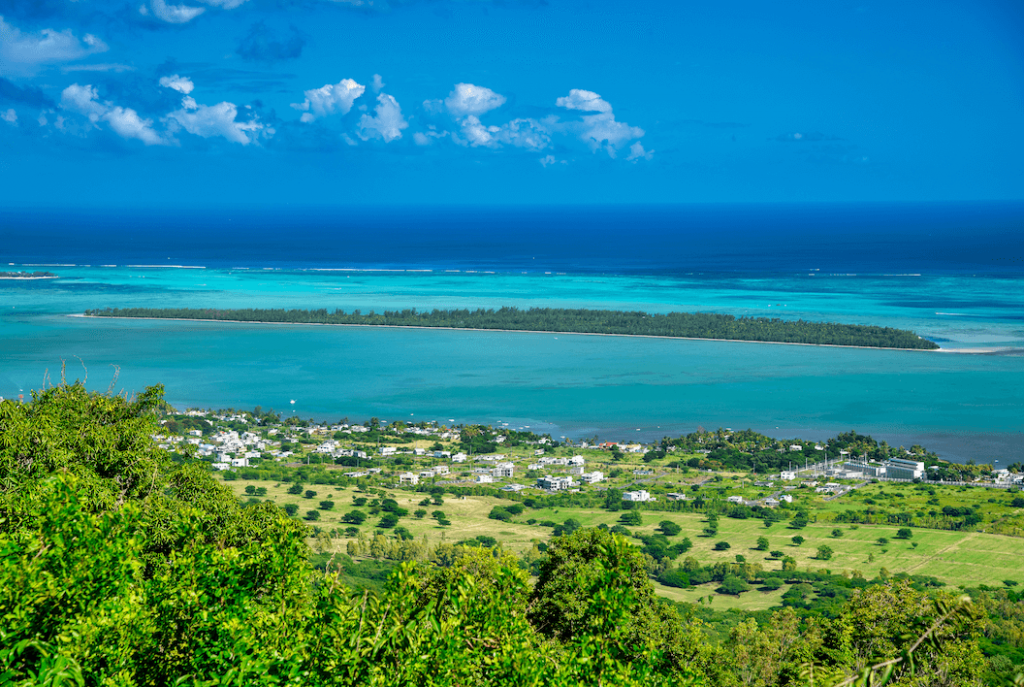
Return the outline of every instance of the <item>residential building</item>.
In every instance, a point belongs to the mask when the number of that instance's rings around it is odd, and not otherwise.
[[[419,477],[415,474],[411,472],[405,472],[400,474],[399,475],[399,483],[405,485],[417,485],[419,481]]]
[[[603,481],[604,476],[602,472],[598,471],[592,471],[594,472],[580,474],[580,483],[593,484]]]
[[[645,490],[639,490],[637,491],[627,491],[623,493],[622,498],[624,501],[637,502],[647,502],[656,500]]]

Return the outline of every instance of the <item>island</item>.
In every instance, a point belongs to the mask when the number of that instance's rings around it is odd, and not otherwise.
[[[39,271],[31,272],[19,271],[17,272],[5,271],[0,273],[0,279],[51,279],[58,278],[58,275],[47,271]]]
[[[97,317],[231,321],[236,322],[432,328],[676,338],[916,350],[937,350],[937,344],[910,331],[887,327],[756,317],[737,317],[725,314],[705,313],[679,313],[655,314],[638,311],[624,311],[585,309],[503,307],[496,309],[462,309],[422,311],[411,309],[383,313],[318,309],[106,308],[85,311],[85,316]]]

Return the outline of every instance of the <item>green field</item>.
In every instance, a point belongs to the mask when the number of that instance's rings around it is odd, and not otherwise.
[[[706,523],[702,514],[643,511],[644,525],[630,530],[639,533],[653,533],[660,520],[672,520],[683,528],[676,540],[688,535],[694,546],[688,554],[705,564],[733,560],[738,553],[769,570],[781,569],[781,562],[754,548],[758,537],[767,536],[770,550],[779,550],[796,559],[799,569],[828,570],[837,573],[857,571],[868,578],[876,577],[883,568],[891,574],[902,572],[933,576],[950,585],[1000,585],[1005,579],[1024,580],[1020,564],[1024,553],[1024,539],[992,534],[914,528],[911,541],[896,539],[897,526],[812,523],[798,531],[780,522],[767,529],[761,520],[720,517],[718,532],[712,539],[700,535]],[[454,542],[482,535],[495,536],[508,550],[523,551],[551,537],[551,528],[526,524],[526,519],[561,522],[572,517],[588,527],[617,524],[621,513],[582,508],[528,509],[513,522],[502,522],[486,517],[494,505],[509,505],[509,501],[487,496],[454,497],[447,495],[442,506],[423,506],[430,513],[443,509],[453,525],[441,528],[430,516],[419,520],[412,515],[427,494],[395,490],[389,493],[411,514],[400,521],[418,540],[425,536],[431,545],[443,540]],[[246,485],[262,486],[268,490],[267,497],[280,505],[292,502],[299,506],[299,517],[316,508],[321,500],[333,500],[336,505],[333,511],[321,511],[320,528],[347,528],[340,518],[353,509],[352,497],[359,494],[352,488],[309,485],[318,494],[312,499],[287,494],[288,483],[237,481],[224,482],[243,499]],[[706,590],[685,591],[659,587],[666,597],[690,600],[709,594]],[[771,594],[756,592],[744,594],[738,604],[758,607],[771,601]],[[835,551],[831,560],[819,561],[815,557],[818,546],[827,544]],[[371,516],[359,529],[367,535],[375,530],[378,517]],[[726,540],[732,547],[726,551],[715,551],[714,544]],[[336,550],[345,551],[346,538],[334,539]],[[797,547],[790,539],[798,534],[807,540]],[[839,527],[844,536],[833,539],[831,531]],[[882,536],[890,541],[884,546],[877,542]],[[731,601],[715,600],[724,608]],[[768,601],[754,601],[760,596]]]

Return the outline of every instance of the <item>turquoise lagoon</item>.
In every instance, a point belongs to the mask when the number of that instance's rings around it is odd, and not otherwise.
[[[0,396],[12,397],[58,378],[63,359],[71,379],[88,374],[88,386],[106,390],[118,368],[115,388],[131,392],[159,382],[166,386],[168,400],[177,407],[266,407],[317,419],[361,418],[418,419],[527,426],[556,436],[651,439],[707,427],[753,428],[778,437],[823,438],[851,428],[906,447],[919,442],[950,459],[1013,462],[1024,455],[1024,279],[1015,274],[855,275],[808,270],[777,273],[600,274],[547,271],[384,271],[147,267],[13,266],[7,269],[47,269],[61,274],[58,280],[0,281]],[[379,310],[404,308],[497,307],[502,305],[613,308],[654,312],[699,311],[884,325],[910,329],[939,343],[947,352],[913,352],[573,335],[89,319],[69,316],[99,307],[277,307]]]

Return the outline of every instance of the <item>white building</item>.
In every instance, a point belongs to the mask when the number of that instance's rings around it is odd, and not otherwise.
[[[537,487],[544,489],[554,491],[567,489],[572,487],[574,485],[570,477],[559,477],[545,476],[537,479]]]
[[[514,469],[514,465],[510,462],[501,462],[496,464],[491,474],[495,477],[505,478],[509,478],[513,477]]]
[[[794,471],[782,471],[780,475],[780,479],[784,481],[789,481],[797,479],[797,473]]]
[[[492,475],[486,474],[478,474],[475,481],[479,484],[482,483],[493,483],[494,479]]]
[[[736,495],[727,497],[727,502],[735,504],[743,504],[744,500],[742,496]]]
[[[668,500],[677,501],[683,501],[687,499],[686,494],[682,493],[669,493],[665,495]]]
[[[637,491],[627,491],[623,493],[622,498],[624,501],[637,502],[647,502],[656,500],[645,490],[639,490]]]
[[[399,474],[399,484],[417,485],[419,481],[419,477],[415,474],[411,472],[407,472]]]
[[[448,465],[439,465],[433,467],[433,470],[436,475],[440,475],[449,474],[450,471]]]
[[[604,476],[602,472],[598,471],[596,471],[589,473],[584,473],[580,474],[580,482],[587,484],[594,484],[603,481]]]

